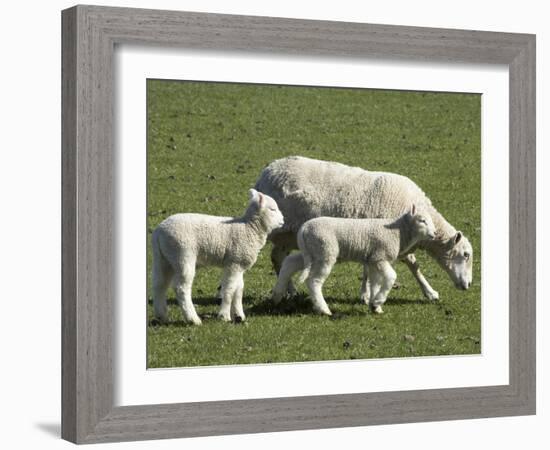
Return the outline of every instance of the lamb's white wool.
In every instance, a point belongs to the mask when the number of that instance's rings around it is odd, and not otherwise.
[[[323,216],[349,218],[373,218],[396,217],[404,213],[413,203],[432,218],[436,228],[436,240],[418,243],[403,259],[417,280],[425,296],[430,299],[438,299],[438,294],[428,283],[422,275],[412,253],[417,247],[426,250],[448,274],[458,289],[468,289],[472,281],[472,265],[473,257],[472,246],[464,235],[447,222],[444,218],[432,205],[425,193],[409,178],[397,174],[382,172],[372,172],[338,163],[293,156],[277,160],[269,164],[262,172],[256,184],[256,189],[273,197],[277,202],[285,218],[285,226],[268,237],[273,242],[272,259],[275,269],[279,274],[283,260],[293,248],[297,248],[296,235],[301,225],[313,218]],[[297,257],[294,261],[295,268],[300,266],[300,261]],[[365,278],[364,287],[369,282]]]
[[[155,316],[161,321],[167,322],[166,290],[172,281],[185,321],[196,324],[202,323],[191,300],[191,290],[196,266],[214,265],[224,267],[222,283],[222,300],[219,316],[224,321],[245,319],[242,303],[243,285],[243,273],[253,266],[261,249],[265,245],[268,234],[283,224],[283,217],[275,201],[270,197],[251,188],[249,205],[243,217],[236,218],[212,216],[200,214],[177,214],[169,217],[156,228],[152,236],[153,258],[153,268],[152,272]]]
[[[297,241],[303,260],[304,269],[300,278],[300,282],[306,281],[315,311],[322,314],[331,314],[322,294],[322,286],[337,261],[359,261],[369,273],[370,306],[377,313],[382,313],[382,306],[396,278],[396,274],[391,264],[422,240],[435,238],[435,227],[429,215],[419,213],[413,205],[410,211],[397,219],[354,219],[322,217],[309,220],[299,229]],[[291,270],[287,266],[296,267],[295,260],[301,254],[288,256],[284,261],[281,272],[286,273]],[[274,287],[273,301],[278,302],[285,291],[286,280]]]

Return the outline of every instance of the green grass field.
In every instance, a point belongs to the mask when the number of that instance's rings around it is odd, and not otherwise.
[[[480,287],[481,247],[481,179],[480,126],[481,100],[479,95],[350,89],[318,88],[149,80],[147,84],[148,132],[148,238],[156,225],[173,213],[190,212],[234,216],[241,215],[247,204],[247,190],[253,186],[264,166],[275,159],[290,155],[299,155],[356,165],[367,169],[400,173],[417,182],[448,221],[468,236],[474,248],[474,284],[467,292],[457,290],[436,262],[423,253],[416,254],[426,277],[442,299],[436,303],[426,301],[412,276],[403,264],[397,264],[398,284],[390,293],[382,316],[373,315],[359,301],[361,266],[349,263],[337,265],[325,284],[324,293],[334,317],[313,316],[304,286],[297,298],[286,300],[276,308],[268,302],[275,279],[270,260],[270,243],[263,249],[255,266],[245,274],[244,304],[247,321],[243,324],[222,323],[216,319],[218,303],[215,297],[222,270],[215,268],[198,269],[193,288],[194,302],[204,324],[199,327],[184,324],[172,290],[168,292],[170,324],[148,326],[147,364],[150,368],[213,365],[469,354],[479,354],[481,347],[481,291]],[[147,310],[149,320],[153,317],[150,293]],[[151,266],[151,251],[148,239],[148,274]]]

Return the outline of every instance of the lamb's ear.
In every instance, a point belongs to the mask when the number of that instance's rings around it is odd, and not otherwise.
[[[410,210],[410,215],[413,216],[416,214],[416,205],[413,203]]]
[[[265,201],[265,197],[262,193],[258,193],[258,204],[260,208],[264,206]]]
[[[461,231],[457,231],[453,239],[454,245],[458,244],[463,236]]]
[[[248,193],[249,193],[249,201],[253,201],[253,200],[257,199],[257,197],[259,193],[255,189],[251,188]]]

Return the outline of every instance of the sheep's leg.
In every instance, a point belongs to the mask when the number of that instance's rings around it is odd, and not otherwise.
[[[275,304],[279,303],[289,290],[289,283],[291,283],[291,277],[296,273],[304,269],[304,265],[303,258],[301,253],[295,253],[287,256],[284,260],[281,269],[280,269],[277,281],[272,293],[272,300]]]
[[[429,300],[433,301],[439,299],[439,293],[432,288],[419,269],[419,265],[414,254],[410,253],[402,260],[407,266],[411,272],[418,283],[422,291],[424,296]]]
[[[368,305],[369,303],[371,286],[370,288],[370,281],[368,275],[368,264],[364,264],[363,267],[363,275],[361,287],[360,296],[361,303]]]
[[[334,263],[327,262],[319,263],[314,262],[310,271],[310,273],[306,281],[313,304],[313,308],[314,312],[331,316],[332,314],[323,296],[322,287],[331,270]]]
[[[244,312],[242,300],[243,300],[243,289],[244,287],[243,272],[239,272],[241,273],[236,277],[236,287],[233,296],[231,306],[231,316],[233,320],[237,322],[243,322],[246,318]]]
[[[152,273],[153,302],[155,318],[164,323],[168,322],[166,292],[173,278],[173,269],[160,253],[158,249],[154,248]]]
[[[291,233],[284,233],[273,238],[273,244],[271,254],[271,259],[273,267],[277,275],[279,275],[285,258],[289,255],[291,250],[297,247],[295,240],[295,236]],[[292,281],[289,279],[286,289],[289,295],[291,296],[295,295],[296,291]]]
[[[191,323],[199,326],[202,322],[198,315],[192,302],[191,292],[192,290],[192,285],[195,273],[195,260],[188,259],[182,262],[180,269],[176,271],[175,284],[175,289],[178,302],[181,308],[184,319],[187,323]]]
[[[373,273],[375,280],[371,280],[377,285],[377,291],[373,297],[372,297],[370,306],[374,313],[379,314],[383,313],[382,306],[385,302],[390,291],[395,281],[397,276],[395,271],[389,262],[384,261],[373,264],[369,269],[369,274]]]
[[[375,266],[371,266],[369,270],[369,281],[368,285],[369,289],[369,305],[372,309],[372,304],[373,300],[379,292],[381,287],[381,283],[382,279]]]
[[[230,265],[230,267],[225,267],[222,282],[221,295],[222,293],[221,306],[218,315],[220,319],[227,322],[231,321],[231,309],[235,293],[239,286],[239,279],[243,272]]]

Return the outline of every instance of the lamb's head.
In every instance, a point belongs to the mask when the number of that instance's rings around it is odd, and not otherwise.
[[[254,189],[249,189],[249,204],[247,214],[259,221],[268,233],[275,229],[283,226],[284,222],[283,214],[280,211],[277,204],[273,198],[265,194],[259,192]]]
[[[466,290],[471,286],[472,282],[473,248],[468,239],[463,235],[461,231],[457,231],[455,235],[446,241],[444,247],[444,252],[436,257],[442,268],[446,271],[458,289]]]
[[[418,211],[413,203],[410,211],[408,213],[408,221],[414,242],[425,240],[431,240],[435,238],[436,229],[431,217],[429,214],[424,214]]]

